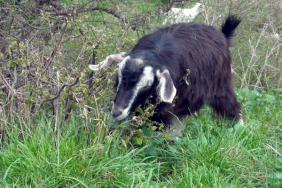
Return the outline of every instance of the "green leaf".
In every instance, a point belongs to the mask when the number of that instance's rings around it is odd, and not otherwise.
[[[246,98],[248,90],[248,88],[243,88],[240,93],[240,95],[244,98]]]
[[[156,156],[157,154],[157,152],[155,148],[153,147],[149,147],[145,150],[145,154],[152,156]]]
[[[79,89],[78,87],[71,87],[70,89],[71,91],[75,91]]]
[[[63,100],[67,98],[68,96],[66,92],[64,91],[61,96],[61,100],[62,98]]]
[[[153,131],[154,131],[158,128],[156,126],[152,126],[149,128]]]
[[[253,90],[253,91],[248,92],[248,98],[252,100],[260,96],[260,93],[257,91]]]
[[[274,90],[276,93],[281,92],[282,92],[282,88],[276,88],[278,89],[274,89]]]
[[[165,139],[170,139],[171,135],[170,137],[170,134],[166,134],[162,137]]]
[[[137,134],[139,137],[144,135],[143,131],[140,129],[138,129],[137,132]]]
[[[265,96],[267,100],[267,101],[272,102],[276,101],[275,100],[275,96],[269,94],[265,94],[267,95]]]
[[[142,143],[142,139],[137,137],[134,137],[132,140],[133,144],[136,144],[141,145]]]
[[[275,175],[276,178],[280,180],[282,180],[282,173],[280,172],[276,172]]]
[[[282,165],[282,157],[278,157],[277,160],[278,163],[279,161]]]
[[[31,104],[34,100],[34,98],[26,98],[25,100],[26,104]]]
[[[276,158],[276,160],[275,167],[280,170],[282,170],[282,157],[280,157]]]
[[[79,85],[82,87],[84,87],[88,88],[88,85],[84,84]]]
[[[162,144],[165,140],[162,138],[154,138],[153,141],[157,144]]]

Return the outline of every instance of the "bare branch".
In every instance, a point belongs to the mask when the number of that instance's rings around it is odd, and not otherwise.
[[[56,96],[52,98],[39,101],[33,101],[34,104],[47,102],[49,101],[53,101],[59,97],[61,92],[62,92],[63,89],[67,86],[71,87],[77,84],[79,80],[79,77],[77,77],[74,83],[68,84],[70,83],[64,83],[63,85],[59,90]]]
[[[112,10],[107,8],[91,7],[93,8],[87,8],[79,9],[75,11],[76,14],[81,13],[96,11],[97,10],[106,12],[112,15],[120,20],[125,23],[130,23],[127,19],[118,14],[116,10]],[[70,16],[74,14],[74,8],[64,8],[66,9],[62,9],[64,10],[48,13],[52,16]]]
[[[22,71],[15,81],[15,84],[13,88],[16,90],[18,89],[18,86],[19,82],[24,74],[25,74],[26,71],[23,69]]]
[[[67,25],[68,25],[68,23],[67,21],[64,27],[60,37],[57,44],[54,49],[52,53],[50,58],[49,58],[47,63],[45,64],[47,64],[45,68],[39,75],[43,75],[46,71],[51,63],[53,59],[56,54],[58,47],[61,43],[63,37],[65,33]]]

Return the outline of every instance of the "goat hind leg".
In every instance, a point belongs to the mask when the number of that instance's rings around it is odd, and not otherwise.
[[[237,100],[235,94],[233,95],[229,95],[218,97],[215,96],[210,102],[211,107],[214,109],[217,114],[227,118],[230,119],[235,119],[233,118],[239,119],[239,123],[242,125],[244,125],[243,119],[243,115],[240,103]]]

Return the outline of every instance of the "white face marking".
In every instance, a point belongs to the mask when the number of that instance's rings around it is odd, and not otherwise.
[[[141,78],[139,82],[137,84],[137,89],[138,91],[142,88],[146,86],[147,86],[148,83],[150,83],[149,86],[151,86],[154,80],[154,76],[153,69],[151,66],[146,66],[148,67],[145,67],[141,76]]]
[[[125,109],[123,111],[120,116],[119,116],[114,119],[118,120],[121,120],[128,116],[129,112],[130,114],[130,109],[138,94],[141,88],[152,85],[154,81],[154,77],[153,68],[150,66],[148,66],[144,68],[143,72],[139,81],[136,85],[134,89],[132,99],[130,99],[128,107]],[[115,104],[114,104],[112,108],[115,108]],[[118,90],[117,91],[118,93]]]

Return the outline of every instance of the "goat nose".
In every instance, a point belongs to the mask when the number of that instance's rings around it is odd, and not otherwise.
[[[122,113],[123,110],[119,108],[113,108],[112,110],[113,116],[114,118],[119,117]]]

